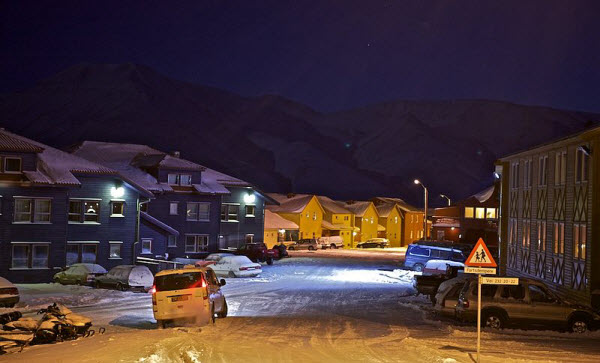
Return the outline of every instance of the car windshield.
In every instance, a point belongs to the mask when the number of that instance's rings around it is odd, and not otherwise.
[[[197,288],[202,286],[202,281],[203,277],[201,272],[185,272],[187,273],[176,274],[172,274],[160,276],[156,276],[155,280],[156,290],[159,291],[171,291],[175,290]]]

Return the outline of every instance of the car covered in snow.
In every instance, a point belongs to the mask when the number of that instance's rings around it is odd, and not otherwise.
[[[366,241],[358,243],[356,247],[359,248],[384,248],[388,246],[389,242],[389,240],[385,238],[371,238]]]
[[[310,238],[306,239],[301,239],[296,242],[296,243],[288,245],[288,250],[308,250],[312,251],[316,250],[320,247],[319,246],[316,239],[314,238]]]
[[[474,276],[470,274],[461,274],[453,278],[443,281],[439,286],[433,299],[432,299],[434,306],[433,308],[435,313],[443,317],[455,317],[455,310],[460,293],[465,283],[474,278]]]
[[[520,277],[518,285],[481,285],[481,326],[499,330],[509,325],[532,327],[537,326],[567,329],[578,334],[600,327],[600,315],[591,308],[564,300],[556,295],[541,281]],[[458,319],[467,322],[477,322],[477,280],[475,279],[464,285],[459,296],[455,311]]]
[[[176,320],[193,320],[198,324],[204,325],[210,323],[215,317],[226,318],[228,311],[227,302],[220,288],[226,284],[225,280],[218,281],[215,273],[210,267],[196,267],[191,264],[181,269],[164,270],[157,273],[154,279],[154,284],[151,289],[153,313],[154,317],[157,321],[159,328],[164,328],[168,322]],[[242,256],[232,256],[237,258]]]
[[[0,276],[0,307],[14,307],[18,303],[20,299],[19,292],[16,286],[6,279]]]
[[[454,267],[460,269],[464,269],[464,263],[456,261],[446,260],[429,260],[425,265],[422,272],[423,275],[443,275],[447,274],[449,268]]]
[[[404,265],[405,268],[413,270],[417,272],[422,272],[425,265],[429,260],[446,260],[464,263],[466,257],[460,249],[448,246],[430,245],[423,243],[413,243],[408,246],[405,256]]]
[[[322,236],[324,237],[319,237],[317,240],[317,244],[318,244],[320,248],[325,249],[329,248],[332,249],[343,248],[343,240],[341,236]]]
[[[218,276],[227,277],[253,277],[258,275],[262,272],[262,268],[261,264],[253,262],[246,256],[239,256],[227,253],[217,253],[207,256],[206,261],[214,261],[214,264],[208,265]]]
[[[52,280],[56,283],[65,284],[93,285],[96,277],[106,274],[107,270],[103,267],[101,265],[89,263],[76,263],[55,274]]]
[[[107,274],[95,277],[94,286],[98,288],[113,288],[122,291],[129,289],[134,289],[148,291],[153,285],[154,276],[147,266],[139,265],[120,265],[112,268]]]

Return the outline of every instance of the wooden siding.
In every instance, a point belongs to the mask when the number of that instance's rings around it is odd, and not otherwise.
[[[232,203],[239,204],[238,221],[236,222],[220,221],[220,234],[229,247],[233,247],[237,248],[245,243],[245,238],[247,234],[253,234],[254,242],[265,242],[264,231],[264,213],[265,199],[259,194],[248,188],[236,187],[229,187],[231,194],[222,196],[222,203]],[[255,202],[250,204],[255,206],[255,217],[245,217],[245,211],[246,203],[243,197],[248,194],[253,194],[255,197]]]

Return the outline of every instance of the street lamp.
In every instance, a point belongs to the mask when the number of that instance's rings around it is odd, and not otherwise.
[[[440,197],[443,198],[447,199],[448,203],[448,206],[452,205],[451,204],[451,199],[447,196],[443,194],[440,194]]]
[[[422,186],[424,190],[424,211],[423,230],[423,239],[427,241],[427,223],[428,203],[428,190],[418,179],[414,179],[414,184],[418,184]]]

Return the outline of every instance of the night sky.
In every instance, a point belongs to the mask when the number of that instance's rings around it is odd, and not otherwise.
[[[391,99],[437,99],[482,98],[589,111],[600,112],[600,1],[549,0],[531,1],[425,1],[419,0],[303,1],[220,0],[216,1],[164,2],[152,7],[141,1],[100,1],[50,2],[4,1],[0,13],[2,22],[1,45],[0,91],[7,92],[29,87],[37,81],[77,63],[142,63],[172,78],[224,88],[244,95],[276,93],[305,103],[321,111],[338,110]]]

